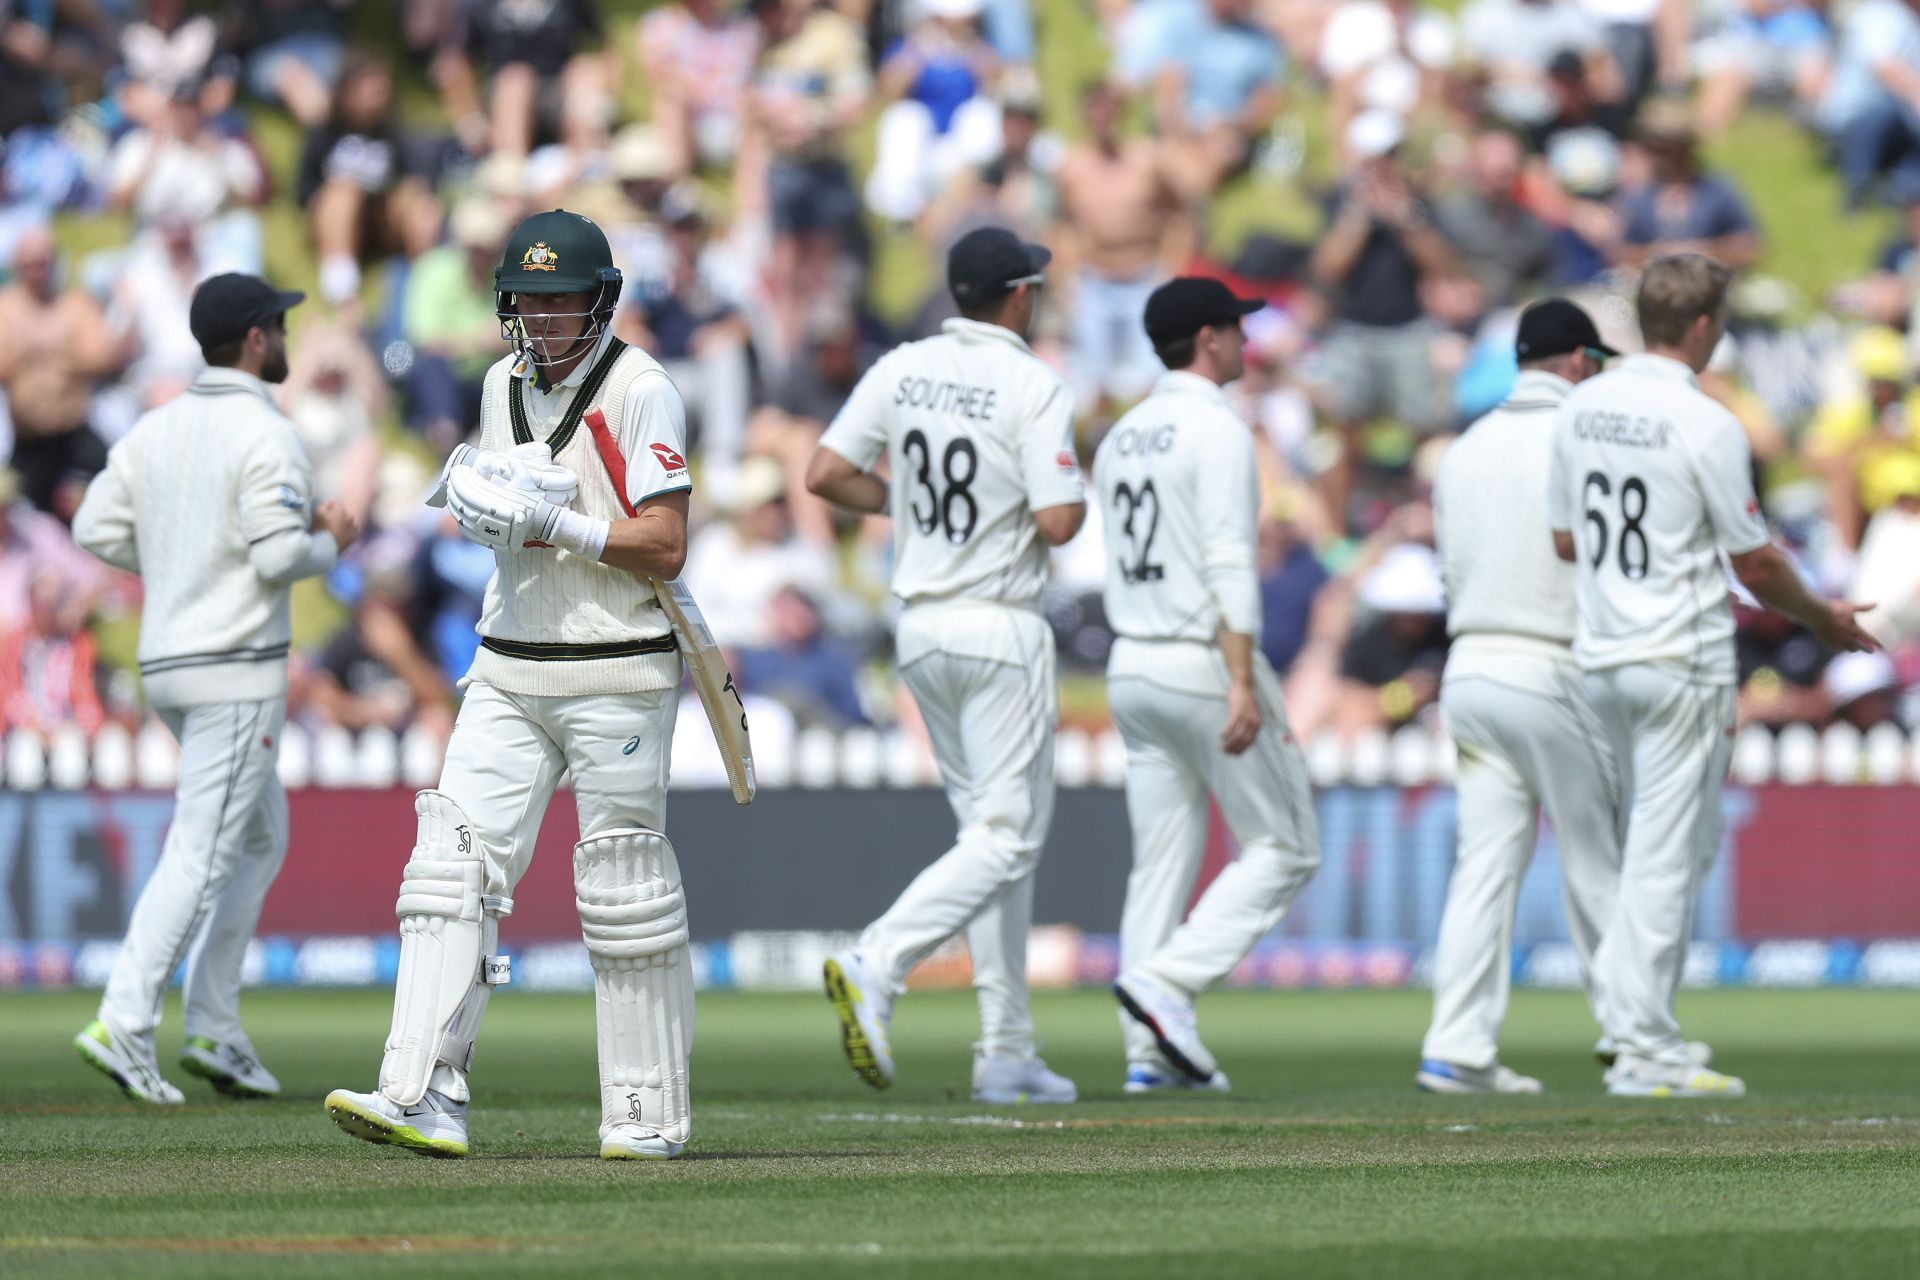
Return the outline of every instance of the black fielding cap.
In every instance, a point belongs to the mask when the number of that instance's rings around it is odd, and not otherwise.
[[[1515,350],[1518,360],[1524,363],[1558,356],[1584,348],[1590,348],[1610,357],[1620,354],[1602,342],[1597,328],[1588,313],[1577,304],[1565,298],[1553,297],[1534,303],[1525,309],[1520,318]]]
[[[241,273],[225,273],[208,278],[197,287],[191,300],[189,320],[190,332],[200,347],[210,349],[243,338],[252,327],[264,327],[306,298],[304,293],[276,290],[260,277]]]
[[[1144,313],[1144,325],[1149,339],[1157,344],[1174,341],[1194,335],[1206,327],[1234,323],[1265,308],[1264,300],[1241,299],[1223,283],[1213,278],[1187,276],[1174,278],[1158,288],[1149,296]]]
[[[977,306],[1006,293],[1017,284],[1037,280],[1051,259],[1052,253],[1044,246],[1023,242],[1010,231],[999,227],[984,227],[970,232],[954,244],[948,259],[948,284],[954,300],[964,307]]]

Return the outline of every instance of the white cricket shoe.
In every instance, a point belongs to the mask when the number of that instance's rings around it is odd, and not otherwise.
[[[1623,1053],[1603,1076],[1607,1092],[1612,1096],[1665,1098],[1674,1097],[1740,1097],[1746,1094],[1742,1079],[1689,1063],[1665,1064]]]
[[[1711,1065],[1714,1055],[1711,1047],[1707,1042],[1694,1040],[1685,1042],[1685,1052],[1689,1062],[1698,1067],[1707,1067]],[[1620,1055],[1610,1038],[1603,1036],[1595,1045],[1595,1059],[1604,1067],[1612,1067]]]
[[[453,1100],[430,1088],[418,1103],[404,1108],[379,1092],[363,1093],[334,1089],[325,1100],[326,1110],[335,1124],[350,1135],[374,1144],[393,1145],[437,1157],[463,1157],[469,1154],[465,1102]]]
[[[1520,1074],[1501,1064],[1486,1068],[1470,1068],[1436,1059],[1422,1059],[1416,1075],[1416,1086],[1423,1091],[1444,1094],[1539,1094],[1545,1092],[1541,1080]]]
[[[633,1122],[623,1122],[604,1129],[601,1134],[600,1157],[604,1160],[668,1160],[680,1156],[686,1144],[668,1139],[652,1128]]]
[[[1198,1084],[1208,1084],[1218,1073],[1218,1063],[1198,1036],[1196,1015],[1191,999],[1144,975],[1124,973],[1112,988],[1124,1010],[1152,1034],[1160,1052],[1170,1065]]]
[[[280,1082],[260,1063],[248,1042],[220,1044],[207,1037],[189,1037],[180,1057],[180,1066],[189,1073],[206,1080],[218,1092],[233,1098],[264,1098],[278,1096],[281,1090]]]
[[[972,1081],[972,1101],[993,1105],[1032,1104],[1069,1104],[1077,1101],[1077,1088],[1073,1081],[1049,1069],[1043,1060],[1036,1056],[1021,1057],[1005,1054],[988,1054],[976,1049]]]
[[[129,1098],[157,1105],[177,1105],[184,1101],[183,1093],[160,1074],[156,1057],[149,1048],[143,1048],[113,1034],[102,1021],[95,1020],[74,1037],[73,1044],[81,1057],[116,1083]]]
[[[1208,1092],[1229,1093],[1231,1089],[1230,1081],[1224,1072],[1216,1071],[1208,1081],[1198,1081],[1162,1063],[1130,1063],[1123,1084],[1123,1093],[1137,1095],[1170,1092]]]
[[[843,1047],[856,1076],[875,1089],[888,1088],[894,1080],[895,1067],[890,1045],[890,1019],[892,996],[886,984],[855,950],[842,950],[826,960],[823,969],[825,992],[842,1024]]]

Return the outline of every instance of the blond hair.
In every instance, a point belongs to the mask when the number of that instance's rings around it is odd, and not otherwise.
[[[1636,303],[1643,340],[1649,346],[1679,347],[1697,318],[1718,316],[1724,306],[1734,273],[1727,266],[1695,252],[1659,257],[1648,264],[1641,278]]]

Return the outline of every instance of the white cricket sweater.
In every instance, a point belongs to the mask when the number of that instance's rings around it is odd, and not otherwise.
[[[109,454],[107,467],[90,485],[72,527],[77,543],[106,562],[142,575],[144,600],[138,656],[148,701],[169,707],[283,697],[290,632],[288,600],[291,582],[331,569],[338,553],[331,535],[311,531],[313,498],[310,464],[293,424],[275,407],[262,380],[232,368],[210,368],[179,398],[143,416]]]

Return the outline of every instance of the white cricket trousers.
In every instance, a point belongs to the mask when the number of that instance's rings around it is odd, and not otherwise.
[[[1459,753],[1457,850],[1434,954],[1434,1017],[1423,1042],[1422,1057],[1475,1069],[1492,1068],[1509,1000],[1512,934],[1520,887],[1536,844],[1539,812],[1543,806],[1559,841],[1567,925],[1597,1022],[1608,1023],[1593,956],[1614,909],[1618,889],[1620,828],[1624,815],[1613,758],[1574,659],[1515,652],[1474,655],[1479,661],[1461,661],[1471,637],[1457,641],[1441,693],[1442,711]]]
[[[1263,936],[1275,927],[1319,864],[1317,820],[1304,759],[1291,734],[1277,685],[1264,659],[1256,656],[1256,682],[1264,724],[1251,747],[1234,757],[1219,745],[1227,718],[1225,668],[1217,697],[1181,691],[1135,676],[1109,676],[1109,703],[1127,748],[1126,798],[1133,839],[1133,857],[1120,933],[1122,971],[1143,973],[1194,997],[1227,975]],[[1240,848],[1239,856],[1216,877],[1182,923],[1205,850],[1210,792]],[[1157,1055],[1152,1035],[1131,1018],[1122,1017],[1129,1063],[1153,1062]]]
[[[185,1033],[223,1043],[245,1042],[238,1009],[243,960],[267,892],[285,858],[288,835],[287,800],[277,775],[278,744],[285,713],[285,697],[264,700],[154,709],[180,745],[175,812],[158,862],[134,908],[126,936],[106,985],[98,1015],[114,1035],[151,1049],[167,984],[184,957],[187,965],[184,996]]]
[[[1004,630],[1006,661],[939,650],[939,630],[952,616],[937,608],[907,610],[897,629],[897,643],[914,656],[901,670],[926,725],[958,827],[954,845],[913,880],[886,913],[863,932],[858,948],[897,991],[916,963],[965,928],[982,1020],[981,1051],[1025,1058],[1035,1052],[1025,958],[1032,913],[1032,879],[1051,820],[1054,798],[1055,658],[1052,632],[1038,614],[1005,608],[986,624]]]
[[[1587,673],[1589,696],[1618,762],[1621,787],[1631,806],[1625,835],[1617,904],[1594,959],[1608,992],[1607,1030],[1619,1051],[1656,1062],[1684,1064],[1690,1060],[1672,1007],[1686,959],[1694,899],[1716,855],[1721,831],[1721,792],[1731,757],[1735,719],[1735,688],[1698,683],[1684,668],[1642,664]]]

